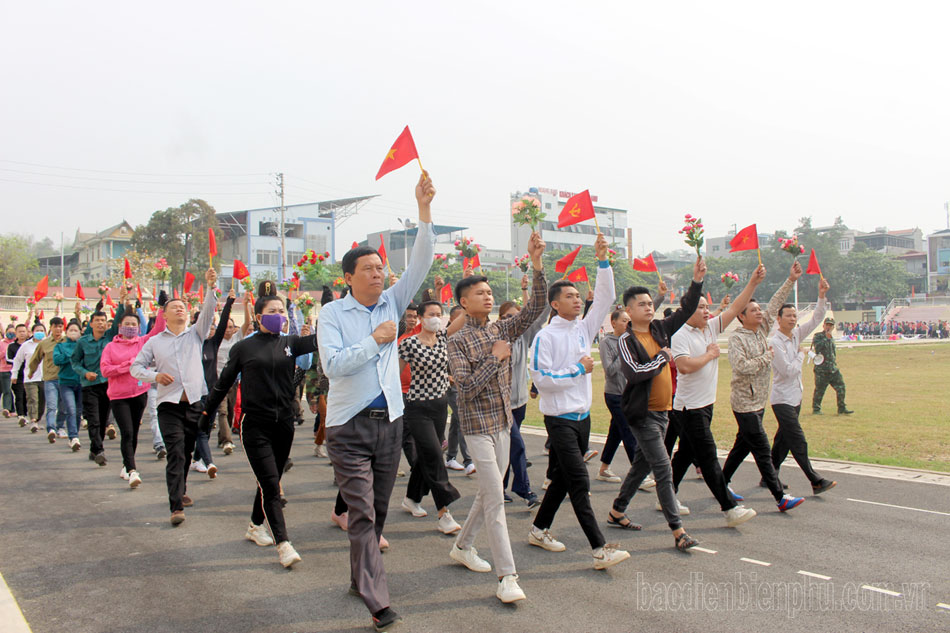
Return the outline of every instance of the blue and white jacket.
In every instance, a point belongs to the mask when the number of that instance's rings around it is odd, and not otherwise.
[[[568,321],[556,315],[549,325],[538,333],[529,352],[529,370],[533,381],[539,393],[539,408],[542,414],[577,420],[581,420],[588,416],[592,401],[591,377],[580,362],[582,357],[591,355],[592,344],[614,304],[616,297],[613,273],[608,261],[601,261],[598,266],[593,304],[585,317]]]

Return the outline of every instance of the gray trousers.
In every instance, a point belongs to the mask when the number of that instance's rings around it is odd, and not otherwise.
[[[403,421],[401,417],[394,421],[357,415],[342,425],[327,428],[327,448],[341,496],[348,506],[348,536],[350,543],[351,582],[355,585],[370,612],[374,613],[390,605],[388,586],[379,545],[399,464],[402,441]]]
[[[461,432],[460,423],[457,405],[457,390],[453,385],[447,392],[448,405],[452,412],[450,419],[447,450],[446,457],[446,461],[455,459],[460,449],[464,467],[472,463],[472,459],[469,453],[465,437]]]
[[[640,485],[651,470],[656,482],[656,493],[669,526],[673,530],[681,529],[682,523],[678,511],[673,487],[671,464],[664,442],[668,423],[668,415],[666,411],[649,411],[646,418],[630,424],[631,431],[638,442],[632,464],[621,486],[620,492],[613,504],[613,509],[617,512],[624,513]]]

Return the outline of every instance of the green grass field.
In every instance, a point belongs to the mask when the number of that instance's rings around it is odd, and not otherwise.
[[[811,365],[806,365],[803,375],[804,393],[802,425],[808,438],[810,456],[950,472],[950,398],[947,393],[950,382],[950,344],[929,344],[880,345],[849,348],[838,347],[838,363],[846,382],[848,406],[856,412],[850,416],[836,416],[835,393],[829,387],[822,406],[825,415],[811,415],[811,399],[814,383]],[[718,396],[712,428],[719,447],[728,451],[735,437],[736,426],[729,404],[729,385],[731,370],[725,352],[720,357]],[[607,433],[609,414],[603,400],[603,372],[598,364],[593,374],[592,432]],[[543,427],[543,419],[537,409],[537,400],[530,400],[525,423]],[[764,424],[771,437],[776,429],[775,418],[767,405]]]

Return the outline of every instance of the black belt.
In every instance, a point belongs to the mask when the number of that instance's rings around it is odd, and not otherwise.
[[[357,416],[363,417],[367,417],[373,419],[388,419],[388,408],[373,408],[367,407],[358,413]]]

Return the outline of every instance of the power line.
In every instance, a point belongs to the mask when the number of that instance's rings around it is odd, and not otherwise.
[[[268,185],[271,183],[260,181],[250,182],[246,181],[240,182],[197,182],[167,181],[163,182],[151,180],[116,179],[87,176],[77,176],[65,174],[53,174],[49,173],[14,169],[0,167],[0,171],[54,178],[60,178],[76,180],[85,180],[107,182],[159,185],[189,185],[212,186],[251,185],[261,184]]]
[[[125,193],[153,194],[168,195],[192,195],[199,194],[207,196],[215,195],[224,196],[230,195],[241,196],[258,196],[267,195],[267,191],[253,192],[210,192],[198,190],[186,191],[157,191],[126,189],[118,189],[95,187],[88,187],[77,185],[73,185],[54,183],[44,183],[3,178],[0,178],[0,182],[5,182],[46,187],[52,187],[99,191]]]
[[[70,167],[49,165],[22,161],[17,161],[6,159],[0,159],[0,162],[5,163],[50,169],[108,174],[141,176],[170,177],[270,177],[271,173],[236,173],[198,174],[188,173],[184,174],[144,172],[131,172]]]

